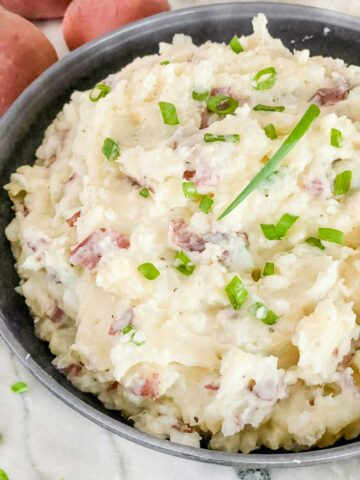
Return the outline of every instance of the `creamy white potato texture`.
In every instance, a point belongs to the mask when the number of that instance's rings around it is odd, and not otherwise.
[[[360,433],[360,363],[358,315],[360,311],[360,69],[335,58],[311,57],[308,50],[291,52],[269,34],[263,14],[254,19],[254,34],[239,39],[243,49],[209,41],[198,47],[186,35],[176,35],[172,44],[161,43],[159,54],[140,58],[102,82],[105,86],[89,92],[75,92],[47,130],[34,166],[20,166],[7,187],[17,215],[7,229],[22,282],[19,288],[33,314],[37,336],[49,342],[55,365],[81,390],[95,394],[109,408],[122,411],[141,431],[196,447],[203,436],[213,449],[248,452],[262,446],[295,450],[331,445],[340,437],[353,438]],[[312,102],[318,104],[321,112],[304,136],[270,176],[230,214],[218,221],[219,215],[275,153]],[[269,239],[261,224],[276,225],[285,213],[296,219],[278,238]],[[237,305],[228,286],[234,277],[237,284]]]

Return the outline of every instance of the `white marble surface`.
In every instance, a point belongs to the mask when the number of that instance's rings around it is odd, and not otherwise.
[[[97,426],[73,411],[53,396],[28,373],[0,340],[0,468],[7,472],[10,480],[189,480],[299,480],[360,480],[360,458],[349,461],[312,467],[291,469],[277,469],[266,471],[239,471],[233,468],[196,463],[161,454],[130,443]],[[301,3],[326,7],[360,16],[360,0],[290,0],[286,0],[290,3]],[[67,50],[62,38],[60,22],[39,22],[41,27],[54,44],[60,56],[66,55]],[[10,389],[10,385],[21,379],[29,384],[29,390],[21,395],[14,394]],[[172,7],[177,8],[197,4],[216,3],[215,1],[197,0],[172,0]]]

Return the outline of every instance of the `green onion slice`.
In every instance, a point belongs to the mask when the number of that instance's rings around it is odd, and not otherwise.
[[[342,147],[342,142],[343,138],[342,133],[341,131],[335,128],[333,128],[331,129],[330,138],[330,142],[333,147],[340,148]]]
[[[194,271],[195,267],[191,260],[183,251],[178,251],[175,257],[174,264],[174,266],[178,271],[187,276],[191,275]]]
[[[107,95],[107,94],[111,92],[111,87],[105,84],[101,83],[99,83],[91,90],[89,94],[89,98],[92,102],[96,102]]]
[[[244,286],[240,278],[236,274],[225,288],[225,291],[227,295],[234,310],[239,310],[247,298],[248,296],[248,292]]]
[[[182,186],[184,195],[187,198],[194,199],[198,194],[195,183],[190,181],[188,182],[183,182]]]
[[[221,115],[225,115],[234,113],[238,106],[238,101],[231,96],[218,95],[214,96],[210,96],[207,101],[207,107],[211,112],[217,113]]]
[[[20,394],[26,392],[28,389],[28,385],[24,382],[20,381],[18,382],[17,382],[12,385],[11,386],[11,390],[15,393]]]
[[[148,198],[150,194],[149,189],[147,187],[143,187],[139,192],[139,195],[145,198]]]
[[[286,213],[282,215],[282,216],[276,225],[272,224],[261,224],[260,226],[263,233],[265,237],[269,240],[279,240],[283,238],[291,227],[297,220],[300,217]]]
[[[104,140],[102,148],[102,152],[109,161],[113,161],[117,159],[120,155],[120,148],[119,143],[115,140],[109,137],[108,137]]]
[[[312,246],[320,249],[323,250],[325,249],[325,247],[322,243],[321,240],[315,237],[310,237],[305,240],[305,242],[308,244]]]
[[[335,177],[334,184],[334,195],[339,195],[346,194],[349,190],[351,185],[352,175],[352,171],[348,170],[347,170],[340,173]]]
[[[318,231],[320,240],[336,243],[342,245],[345,243],[345,239],[344,234],[342,231],[336,229],[330,228],[319,228]]]
[[[262,321],[264,323],[268,325],[272,325],[275,324],[278,319],[279,318],[277,314],[276,314],[262,303],[261,302],[257,302],[255,303],[249,307],[248,311],[258,319]]]
[[[230,48],[237,54],[238,54],[244,51],[244,49],[239,40],[238,36],[235,34],[229,43]]]
[[[271,89],[274,85],[276,83],[277,77],[277,72],[275,68],[273,67],[268,67],[261,70],[254,76],[252,81],[251,84],[254,89],[258,90],[262,90]],[[264,77],[267,77],[263,80],[260,80]]]
[[[0,468],[0,480],[9,480],[9,478],[5,471],[4,470]]]
[[[210,92],[208,91],[198,92],[200,91],[193,91],[192,94],[192,98],[197,101],[203,101],[208,99],[210,94]]]
[[[273,106],[261,104],[258,104],[252,108],[255,111],[263,111],[278,112],[282,112],[286,109],[285,108],[284,106]]]
[[[308,109],[295,127],[272,157],[243,190],[223,212],[218,219],[219,220],[223,218],[233,210],[255,189],[275,170],[278,165],[284,158],[295,146],[307,132],[311,125],[320,113],[320,108],[313,103]]]
[[[213,142],[220,142],[239,143],[240,141],[240,136],[239,134],[235,134],[217,135],[210,133],[205,133],[204,136],[204,141],[208,143]]]
[[[144,344],[146,342],[142,341],[138,341],[136,340],[136,336],[138,332],[136,328],[131,324],[129,324],[123,328],[122,333],[125,335],[129,335],[130,337],[130,341],[136,345],[136,346],[140,346]]]
[[[160,64],[161,66],[165,66],[171,63],[170,62],[169,60],[164,60],[166,61],[162,61]]]
[[[201,198],[200,205],[199,203],[199,208],[203,213],[208,214],[210,211],[214,202],[214,200],[210,197],[207,195],[203,195]]]
[[[266,262],[263,268],[261,276],[269,276],[274,275],[275,269],[275,264],[271,262]]]
[[[172,103],[164,102],[159,102],[159,106],[162,116],[164,123],[168,125],[175,125],[179,124],[179,120],[177,114],[176,108]]]
[[[149,280],[153,280],[157,278],[160,274],[159,270],[151,263],[143,263],[137,267],[138,271],[147,279]]]
[[[264,127],[264,131],[267,137],[273,140],[274,139],[278,138],[278,135],[274,125],[271,123]]]

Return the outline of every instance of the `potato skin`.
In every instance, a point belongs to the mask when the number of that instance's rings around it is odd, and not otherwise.
[[[104,34],[129,23],[142,18],[169,10],[170,6],[167,0],[73,0],[66,11],[63,22],[63,31],[66,42],[70,50],[72,50],[93,39]]]
[[[6,111],[11,104],[24,89],[47,68],[58,60],[57,55],[53,47],[49,41],[39,29],[27,20],[1,7],[0,8],[0,112],[0,116]]]
[[[63,17],[66,9],[72,0],[0,0],[0,5],[17,14],[29,19],[42,19],[59,18]]]

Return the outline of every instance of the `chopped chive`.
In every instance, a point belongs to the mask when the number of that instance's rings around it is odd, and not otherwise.
[[[262,90],[271,89],[274,85],[276,83],[277,77],[277,72],[275,68],[273,67],[268,67],[259,71],[253,78],[251,84],[254,89],[258,90]],[[265,75],[265,79],[261,81],[261,80]]]
[[[194,90],[192,93],[192,98],[197,101],[203,101],[208,99],[210,94],[210,92],[209,91],[205,91],[201,92],[197,91]]]
[[[107,94],[111,92],[111,87],[105,84],[101,83],[99,83],[91,90],[89,94],[89,98],[92,102],[96,102],[107,95]]]
[[[178,251],[175,257],[174,264],[174,266],[178,271],[187,276],[191,275],[194,271],[195,267],[191,260],[183,251]]]
[[[244,49],[239,40],[239,39],[236,34],[235,34],[229,43],[230,48],[237,54],[238,54],[244,51]]]
[[[130,334],[130,341],[136,345],[136,346],[140,346],[144,344],[146,342],[142,341],[137,341],[135,337],[139,333],[135,327],[131,324],[125,326],[122,331],[123,334],[126,335]]]
[[[234,310],[239,310],[247,298],[248,296],[248,292],[244,286],[240,278],[236,274],[225,288],[225,291],[227,295]]]
[[[274,274],[275,270],[275,264],[271,262],[266,262],[263,268],[262,272],[262,276],[270,276]]]
[[[205,133],[204,136],[204,141],[208,143],[213,142],[220,142],[239,143],[240,141],[240,136],[239,134],[235,134],[217,135],[210,133]]]
[[[351,183],[352,176],[352,172],[353,171],[347,170],[336,175],[334,182],[334,195],[340,195],[345,194],[349,191]]]
[[[159,270],[151,263],[143,263],[137,267],[138,271],[147,279],[149,280],[153,280],[157,278],[160,274]]]
[[[143,187],[139,192],[139,195],[145,198],[148,198],[150,194],[149,189],[147,187]]]
[[[321,112],[317,105],[312,104],[307,110],[296,126],[271,158],[243,190],[223,212],[219,217],[218,220],[222,219],[232,211],[255,189],[275,170],[278,165],[284,158],[295,146],[307,132],[311,125]]]
[[[252,108],[255,111],[263,111],[278,112],[282,112],[286,109],[285,108],[284,106],[273,106],[261,104],[258,104]]]
[[[265,237],[269,240],[279,240],[283,238],[291,227],[297,220],[300,217],[285,213],[276,224],[261,224],[260,226],[263,233]]]
[[[119,143],[115,140],[109,137],[108,137],[104,140],[102,148],[102,152],[109,161],[113,161],[117,159],[120,155],[120,148]]]
[[[161,66],[165,66],[171,63],[170,62],[169,60],[164,60],[166,61],[162,61],[160,64]]]
[[[323,250],[325,249],[325,247],[322,243],[321,240],[315,237],[310,237],[305,240],[305,242],[308,244],[312,246],[320,249]]]
[[[249,313],[250,313],[267,325],[271,325],[275,324],[278,319],[279,318],[277,314],[276,314],[262,303],[260,302],[256,302],[248,308]]]
[[[330,228],[319,228],[318,231],[320,240],[336,243],[342,245],[345,243],[345,239],[344,234],[342,231],[336,229]]]
[[[278,138],[278,135],[274,125],[271,123],[264,127],[264,131],[267,137],[273,140],[274,139]]]
[[[164,123],[168,125],[175,125],[179,124],[176,108],[173,104],[166,102],[159,102],[159,106],[162,116]]]
[[[11,386],[11,390],[15,393],[20,394],[26,392],[28,389],[28,385],[24,382],[20,381],[18,382],[17,382],[12,385]]]
[[[217,113],[221,115],[225,115],[234,113],[238,106],[238,101],[232,97],[228,96],[220,95],[210,96],[207,101],[207,107],[211,112]]]
[[[200,205],[199,203],[199,208],[203,213],[207,214],[209,213],[214,202],[214,200],[210,197],[207,195],[203,195],[201,198]]]
[[[333,147],[340,148],[342,147],[342,142],[343,138],[342,133],[340,130],[333,128],[331,129],[330,138],[330,142]]]
[[[261,277],[261,273],[262,273],[260,269],[256,268],[252,270],[251,275],[253,279],[253,280],[257,282],[260,278]]]
[[[9,480],[9,478],[5,471],[4,470],[0,468],[0,480]]]
[[[182,186],[184,195],[187,198],[194,199],[197,195],[198,194],[197,191],[196,186],[194,182],[188,181],[190,182],[183,182]]]

